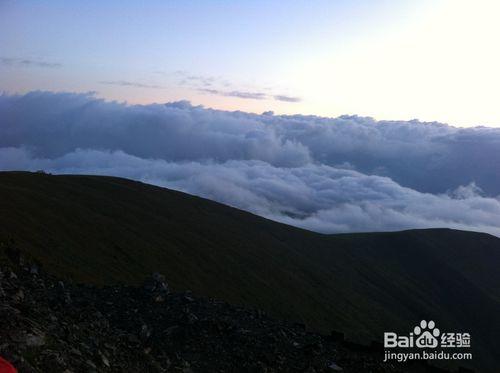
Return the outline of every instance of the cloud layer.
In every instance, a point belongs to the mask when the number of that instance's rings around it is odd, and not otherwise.
[[[416,121],[376,121],[370,118],[347,116],[332,119],[312,116],[277,116],[267,113],[261,115],[220,111],[193,106],[186,102],[137,106],[102,101],[89,95],[63,93],[33,92],[22,96],[0,96],[0,169],[46,170],[55,173],[86,173],[122,176],[172,188],[216,200],[276,220],[322,232],[374,231],[432,227],[447,227],[483,231],[500,235],[500,130],[488,128],[460,129],[437,123],[423,123]]]

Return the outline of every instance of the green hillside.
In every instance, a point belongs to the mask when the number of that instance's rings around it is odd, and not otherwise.
[[[471,333],[475,365],[492,371],[500,365],[500,357],[496,352],[497,339],[500,335],[500,239],[486,234],[440,229],[382,233],[323,235],[280,224],[215,202],[174,191],[120,178],[93,176],[55,176],[37,173],[3,172],[0,176],[0,242],[14,241],[17,246],[43,264],[46,271],[81,282],[104,284],[121,282],[135,284],[154,271],[163,272],[173,289],[189,289],[197,294],[261,308],[275,316],[303,322],[311,328],[327,333],[333,329],[344,331],[350,338],[361,340],[381,339],[383,331],[399,330],[406,333],[421,319],[434,319],[441,330]]]

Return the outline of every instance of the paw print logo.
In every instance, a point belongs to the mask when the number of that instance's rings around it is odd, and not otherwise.
[[[435,322],[431,320],[431,321],[422,320],[419,326],[415,326],[414,331],[414,335],[417,337],[415,342],[417,347],[422,348],[434,348],[438,346],[438,338],[440,334],[440,330],[435,327]]]

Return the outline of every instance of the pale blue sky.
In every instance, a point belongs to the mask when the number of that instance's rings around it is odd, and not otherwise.
[[[459,125],[500,125],[500,109],[497,103],[500,80],[497,67],[500,63],[497,42],[500,29],[496,22],[499,6],[491,0],[384,1],[380,0],[342,1],[61,1],[20,1],[0,0],[0,90],[12,93],[39,89],[57,91],[97,91],[97,96],[136,103],[164,102],[183,99],[210,107],[257,112],[272,110],[278,113],[299,113],[335,116],[347,113],[371,116],[381,119],[408,119],[437,120]]]

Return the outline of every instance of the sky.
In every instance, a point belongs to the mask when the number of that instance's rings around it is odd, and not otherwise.
[[[9,94],[22,94],[37,90],[57,92],[95,92],[96,97],[134,104],[164,103],[184,100],[210,108],[258,113],[272,111],[277,114],[312,114],[325,117],[337,117],[345,114],[367,116],[382,120],[409,120],[436,121],[464,127],[479,126],[500,127],[500,106],[498,102],[500,82],[500,48],[497,40],[500,35],[500,2],[493,0],[443,0],[275,1],[120,1],[0,0],[0,90]]]

